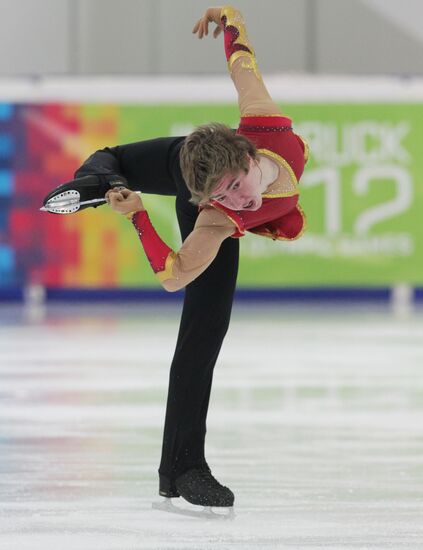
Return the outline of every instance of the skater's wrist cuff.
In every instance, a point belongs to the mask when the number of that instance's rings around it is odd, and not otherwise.
[[[168,255],[165,261],[165,265],[163,270],[155,272],[156,277],[160,280],[159,281],[163,283],[165,281],[173,278],[173,266],[175,262],[177,256],[175,252],[171,250]]]
[[[255,58],[255,52],[248,38],[242,14],[231,6],[224,6],[221,11],[221,21],[224,27],[225,41],[225,52],[228,63],[230,69],[237,58],[241,56],[248,56],[253,59]]]
[[[127,219],[131,221],[132,221],[133,216],[137,213],[141,211],[146,211],[144,210],[136,210],[132,211],[126,214],[124,214]]]
[[[170,247],[164,243],[155,230],[149,218],[148,213],[144,210],[133,213],[132,222],[138,234],[147,257],[154,272],[159,278],[160,281],[170,278],[172,278],[172,266],[177,256]]]

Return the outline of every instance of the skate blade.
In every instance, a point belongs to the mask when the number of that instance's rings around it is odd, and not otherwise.
[[[107,199],[95,199],[87,201],[80,201],[80,193],[75,190],[68,190],[57,195],[48,200],[44,206],[40,208],[40,211],[58,214],[71,214],[76,212],[84,205],[90,205],[98,203],[105,203]]]
[[[206,507],[196,506],[197,509],[184,508],[174,505],[171,498],[165,498],[165,500],[161,502],[153,502],[152,507],[153,509],[164,512],[173,513],[180,515],[192,517],[199,519],[216,520],[234,520],[236,516],[233,507],[222,508],[216,507]]]

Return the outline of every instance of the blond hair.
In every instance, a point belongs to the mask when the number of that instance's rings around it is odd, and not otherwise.
[[[244,136],[238,135],[229,127],[220,123],[211,123],[197,127],[191,134],[187,136],[180,150],[180,161],[182,174],[191,193],[190,202],[196,205],[207,202],[221,179],[228,174],[236,175],[241,171],[249,172],[249,160],[248,155],[254,159],[257,159],[257,150],[254,144]]]

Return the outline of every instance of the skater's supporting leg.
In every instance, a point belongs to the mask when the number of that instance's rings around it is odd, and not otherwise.
[[[229,324],[238,268],[239,250],[239,241],[228,237],[223,243],[215,259],[205,272],[186,287],[184,305],[175,353],[171,368],[161,464],[159,470],[160,475],[172,481],[190,468],[205,465],[204,446],[206,427],[206,420],[214,367]],[[177,201],[178,220],[183,240],[192,231],[197,213],[197,209],[178,196]]]

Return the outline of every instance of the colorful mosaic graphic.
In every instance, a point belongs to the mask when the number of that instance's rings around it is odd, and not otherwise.
[[[84,247],[80,221],[63,216],[43,215],[38,210],[46,193],[60,183],[72,178],[72,174],[86,156],[104,140],[116,142],[116,108],[103,107],[99,117],[85,117],[81,107],[72,105],[2,105],[0,110],[0,192],[1,222],[0,267],[1,285],[21,286],[29,282],[40,283],[50,286],[66,286],[70,284],[80,284],[78,273],[81,268],[81,257]],[[106,271],[100,285],[106,281],[115,282]]]

